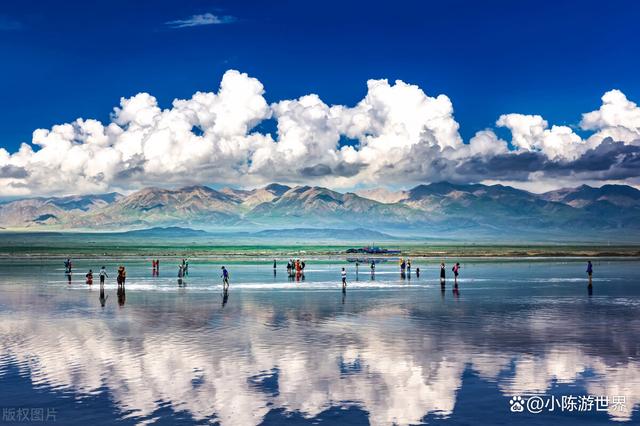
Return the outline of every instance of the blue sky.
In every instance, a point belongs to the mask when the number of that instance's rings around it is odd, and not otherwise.
[[[43,1],[4,1],[0,7],[0,94],[0,148],[13,155],[22,142],[31,142],[33,130],[93,117],[108,126],[114,106],[142,91],[156,97],[160,108],[170,108],[173,98],[189,99],[197,90],[216,93],[225,74],[239,93],[228,94],[226,102],[244,90],[256,90],[252,103],[265,101],[265,110],[255,110],[246,118],[242,107],[233,116],[243,124],[263,121],[256,130],[270,132],[280,147],[267,154],[270,137],[261,138],[260,146],[242,131],[244,155],[223,153],[227,134],[196,131],[200,142],[188,142],[190,135],[173,137],[167,153],[201,148],[200,169],[218,169],[231,163],[229,173],[193,175],[178,167],[161,176],[157,172],[166,166],[148,156],[149,150],[110,136],[112,151],[99,151],[100,144],[84,146],[81,156],[58,158],[56,151],[71,149],[87,130],[80,129],[68,140],[56,136],[32,146],[34,152],[50,147],[38,157],[33,152],[9,157],[0,150],[0,182],[11,188],[4,195],[133,189],[151,182],[226,184],[242,178],[250,185],[276,180],[291,183],[318,181],[332,187],[350,188],[377,185],[376,176],[395,168],[395,176],[388,179],[396,185],[443,180],[466,182],[501,182],[543,190],[555,185],[602,182],[640,183],[635,164],[640,153],[640,111],[634,103],[640,101],[640,39],[637,28],[640,16],[640,3],[631,1],[396,1],[392,2],[304,1]],[[329,117],[320,128],[307,117],[295,117],[295,107],[321,111],[324,104],[354,106],[366,96],[372,96],[367,128],[336,127]],[[275,124],[290,117],[297,125],[293,139],[308,130],[309,137],[287,154],[281,136],[274,134]],[[76,160],[77,182],[60,175],[52,188],[40,186],[41,177],[70,164],[68,158]],[[266,105],[316,93],[324,103],[310,106],[310,100],[277,109]],[[401,123],[402,100],[430,106]],[[374,93],[366,86],[369,79],[389,79],[389,85]],[[263,172],[283,166],[277,155],[285,155],[286,168],[295,168],[290,175]],[[399,127],[418,123],[425,132],[394,133]],[[109,168],[91,174],[101,156],[110,158]],[[482,129],[492,129],[472,148],[465,147]],[[339,151],[344,141],[361,150],[356,154]],[[454,106],[450,109],[434,98],[445,94]],[[582,113],[601,111],[587,123],[581,123]],[[386,107],[395,108],[395,118],[380,118]],[[357,109],[340,113],[342,120],[351,120]],[[611,105],[608,113],[601,98],[607,92]],[[263,96],[254,86],[254,78],[266,89]],[[290,157],[293,151],[310,153],[299,159]],[[417,90],[394,86],[399,79]],[[226,74],[229,69],[239,70],[245,77]],[[400,154],[392,145],[400,139],[403,143]],[[375,141],[366,139],[384,127]],[[502,114],[509,114],[498,127],[496,122]],[[504,145],[514,156],[505,158]],[[368,145],[376,154],[360,149]],[[519,164],[506,170],[504,163]],[[420,170],[411,163],[419,158]],[[448,131],[459,124],[459,133]],[[158,127],[146,133],[158,135]],[[333,139],[343,141],[332,147]]]
[[[367,78],[399,79],[418,85],[430,95],[445,93],[452,99],[465,141],[478,130],[492,126],[499,115],[508,112],[536,113],[555,123],[576,124],[582,113],[596,108],[603,92],[618,87],[631,99],[640,99],[640,38],[637,31],[640,4],[632,1],[584,2],[550,1],[396,1],[392,2],[214,1],[112,1],[100,2],[68,1],[6,1],[0,9],[0,56],[4,58],[0,73],[0,144],[12,151],[23,141],[30,141],[32,130],[81,117],[105,119],[121,97],[146,91],[156,96],[164,107],[175,97],[189,97],[195,90],[215,90],[224,71],[231,67],[248,73],[263,82],[269,102],[317,92],[326,103],[352,104],[364,97]],[[237,18],[235,23],[171,29],[164,23],[206,13]]]

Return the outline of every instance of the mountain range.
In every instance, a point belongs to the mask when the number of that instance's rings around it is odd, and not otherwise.
[[[0,228],[41,231],[46,230],[123,231],[156,227],[190,227],[212,231],[257,232],[275,229],[309,228],[313,229],[326,228],[344,229],[363,228],[399,236],[510,240],[525,238],[535,241],[604,241],[637,242],[640,232],[640,191],[627,185],[606,185],[596,188],[585,185],[537,194],[502,185],[458,184],[441,182],[417,186],[409,190],[396,192],[380,189],[343,193],[316,186],[290,186],[275,184],[251,190],[226,189],[217,190],[204,186],[191,186],[178,189],[146,188],[128,195],[114,193],[97,195],[20,199],[0,203]]]

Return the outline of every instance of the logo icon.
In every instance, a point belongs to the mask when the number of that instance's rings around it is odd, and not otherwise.
[[[519,413],[524,411],[524,402],[521,396],[517,395],[513,396],[509,402],[510,406],[510,411],[513,412]]]

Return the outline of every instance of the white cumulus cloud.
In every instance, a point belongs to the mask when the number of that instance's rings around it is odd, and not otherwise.
[[[507,182],[529,188],[537,182],[620,181],[637,179],[640,172],[635,164],[640,154],[640,109],[617,89],[604,94],[600,109],[583,115],[580,127],[593,133],[585,140],[567,126],[551,125],[540,115],[506,114],[499,117],[495,125],[511,130],[511,144],[499,138],[492,129],[479,130],[467,143],[461,139],[451,100],[445,95],[430,96],[417,86],[400,81],[369,80],[365,97],[353,106],[326,104],[316,93],[268,104],[264,97],[265,90],[261,82],[239,71],[229,70],[224,75],[217,92],[197,92],[188,99],[175,99],[169,108],[163,108],[151,94],[143,93],[120,100],[108,123],[80,118],[72,122],[34,131],[32,141],[12,153],[0,147],[0,196],[64,194],[135,190],[148,185],[221,184],[249,187],[276,181],[292,184],[308,183],[340,188],[371,186],[394,186],[445,180],[461,182]],[[257,131],[258,124],[269,119],[277,121],[277,132],[273,134]]]
[[[592,137],[597,140],[606,137],[611,137],[616,140],[620,140],[626,142],[631,142],[640,138],[640,109],[635,103],[628,100],[624,94],[619,90],[612,90],[605,93],[602,97],[602,105],[599,110],[583,114],[582,120],[580,124],[583,130],[594,130],[598,132]]]

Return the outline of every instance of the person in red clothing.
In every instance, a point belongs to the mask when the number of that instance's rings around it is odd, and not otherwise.
[[[457,286],[457,280],[459,273],[460,268],[460,264],[461,263],[457,262],[456,263],[452,269],[452,270],[454,274],[454,282]]]

